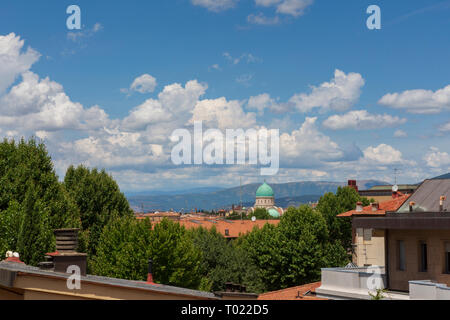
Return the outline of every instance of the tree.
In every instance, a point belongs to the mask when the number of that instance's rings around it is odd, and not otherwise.
[[[257,220],[268,220],[273,219],[273,218],[266,209],[262,208],[256,208],[252,216],[255,216]]]
[[[12,201],[7,209],[0,213],[0,255],[10,250],[17,250],[18,236],[20,232],[21,220],[21,205],[16,201]]]
[[[59,182],[54,170],[53,165],[44,144],[38,142],[32,138],[27,141],[22,139],[17,143],[13,140],[4,140],[0,145],[0,249],[18,251],[31,265],[38,262],[36,257],[42,257],[47,247],[51,247],[52,243],[42,243],[43,239],[37,237],[42,234],[34,229],[28,232],[26,227],[20,227],[26,223],[25,219],[29,218],[39,222],[38,228],[48,230],[77,227],[81,224],[78,211],[76,206]],[[37,251],[35,257],[20,251],[27,250],[23,243],[40,244],[34,247]],[[53,242],[52,238],[43,237],[48,241]],[[31,207],[36,211],[31,215]],[[27,197],[28,203],[24,203]],[[20,248],[18,243],[23,244]]]
[[[214,227],[210,230],[201,227],[189,230],[188,232],[191,236],[196,247],[202,251],[202,266],[201,273],[205,280],[202,290],[209,291],[224,291],[226,282],[238,283],[246,286],[248,291],[255,292],[260,292],[263,287],[260,278],[259,271],[247,253],[239,247],[235,246],[219,233]]]
[[[96,256],[90,259],[90,263],[92,272],[97,275],[124,279],[145,281],[147,277],[148,261],[150,254],[151,224],[148,219],[144,220],[138,220],[132,217],[127,216],[123,217],[113,217],[105,227],[98,241],[97,252]]]
[[[155,281],[164,284],[178,286],[186,288],[196,289],[200,288],[201,282],[201,273],[202,253],[200,249],[195,246],[191,238],[182,225],[164,218],[162,221],[154,226],[150,239],[150,256],[154,262],[153,273]]]
[[[352,242],[352,232],[351,217],[336,217],[340,214],[355,209],[357,202],[361,202],[365,205],[369,205],[370,201],[366,198],[361,197],[355,189],[347,187],[339,187],[336,194],[331,193],[327,193],[322,197],[320,199],[316,209],[322,214],[326,221],[330,235],[330,241],[333,242],[338,241],[346,249],[350,249]]]
[[[17,248],[20,253],[22,261],[29,265],[36,265],[42,261],[46,252],[54,251],[55,246],[54,241],[53,231],[49,222],[50,218],[48,208],[44,207],[42,199],[38,198],[38,187],[31,183],[31,185],[28,189],[22,208],[21,222],[18,241]]]
[[[83,239],[82,247],[86,247],[87,252],[92,255],[95,255],[98,242],[103,229],[113,217],[133,216],[133,213],[125,196],[121,193],[118,185],[114,179],[103,170],[99,172],[96,168],[91,170],[83,166],[75,168],[72,166],[68,168],[64,181],[64,185],[69,194],[74,200],[80,212],[82,228],[81,238]]]
[[[243,237],[240,246],[249,253],[252,259],[261,271],[265,290],[271,291],[316,281],[320,279],[321,268],[343,265],[347,262],[345,252],[341,246],[330,243],[329,235],[325,219],[321,214],[306,206],[298,208],[289,208],[282,218],[278,226],[266,224],[262,229],[258,229]]]

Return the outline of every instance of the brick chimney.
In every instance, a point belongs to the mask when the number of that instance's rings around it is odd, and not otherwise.
[[[444,203],[446,200],[446,196],[442,195],[440,198],[440,205],[439,209],[440,207],[440,212],[443,212],[444,210]]]
[[[371,204],[372,211],[375,212],[379,210],[379,203],[377,202],[375,202]]]
[[[87,270],[87,254],[77,252],[78,244],[78,233],[79,229],[59,229],[54,231],[56,238],[56,252],[52,253],[48,253],[45,257],[46,261],[39,264],[40,268],[62,273],[66,273],[69,266],[75,265],[79,267],[82,275],[86,276]]]
[[[226,290],[225,292],[245,293],[246,293],[247,287],[243,285],[237,284],[230,282],[226,282],[225,285]]]
[[[348,187],[352,188],[358,192],[359,190],[358,186],[357,185],[357,181],[355,180],[348,180]]]
[[[356,207],[356,211],[358,212],[362,212],[363,210],[363,203],[361,202],[357,202]]]
[[[409,212],[413,212],[414,210],[414,206],[417,204],[415,202],[411,201],[409,204]]]
[[[154,260],[150,259],[148,261],[148,268],[147,283],[150,284],[154,284],[152,271],[153,267],[153,261]]]
[[[20,260],[20,255],[16,252],[9,251],[6,253],[6,257],[5,261],[8,262],[23,264],[25,263]]]

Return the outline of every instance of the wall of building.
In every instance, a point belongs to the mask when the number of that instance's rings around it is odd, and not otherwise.
[[[385,231],[383,230],[362,228],[357,228],[354,240],[355,248],[354,246],[353,263],[359,267],[370,266],[385,266]]]
[[[433,283],[429,281],[410,281],[410,300],[450,300],[450,288],[445,285],[441,284]]]
[[[390,290],[409,291],[409,281],[426,280],[430,280],[443,284],[450,285],[450,274],[444,273],[446,264],[445,255],[445,243],[450,241],[450,230],[389,230],[388,239],[389,271],[389,286]],[[427,244],[427,257],[428,265],[427,272],[420,272],[420,244],[421,240]],[[398,241],[404,241],[405,247],[405,255],[406,267],[404,271],[399,270],[399,264]]]
[[[256,198],[255,208],[265,208],[270,207],[275,205],[275,201],[273,197],[260,197]]]
[[[23,292],[17,291],[19,290],[14,290],[10,288],[7,288],[0,286],[0,301],[17,300],[23,300],[24,298]]]
[[[64,278],[48,277],[37,275],[21,275],[15,279],[15,288],[20,288],[24,293],[22,299],[27,300],[90,300],[94,299],[99,300],[184,300],[202,299],[200,297],[188,296],[180,294],[169,294],[162,292],[152,291],[129,287],[116,285],[108,285],[92,282],[83,281],[81,285],[81,290],[69,290],[67,287],[67,280]]]

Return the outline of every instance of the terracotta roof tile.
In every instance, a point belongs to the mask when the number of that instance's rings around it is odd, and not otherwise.
[[[403,204],[410,196],[410,195],[401,194],[399,197],[391,200],[380,202],[378,211],[373,211],[371,205],[364,207],[362,211],[352,210],[338,215],[338,217],[349,217],[357,215],[385,215],[386,212],[395,211],[399,209]]]
[[[244,234],[251,232],[254,227],[261,228],[267,223],[275,225],[279,224],[279,220],[258,220],[254,222],[249,220],[225,220],[215,220],[207,219],[203,220],[195,219],[191,219],[187,220],[182,220],[178,222],[187,229],[194,228],[203,227],[207,229],[211,229],[214,225],[216,227],[217,231],[227,238],[236,238]]]
[[[258,300],[326,300],[328,299],[319,298],[315,296],[315,289],[321,286],[321,282],[315,282],[317,283],[312,283],[296,287],[289,288],[281,290],[266,293],[262,294],[258,297]]]

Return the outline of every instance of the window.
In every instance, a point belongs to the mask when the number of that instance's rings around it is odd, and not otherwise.
[[[406,258],[405,247],[405,243],[403,240],[399,240],[397,243],[398,249],[398,270],[403,271],[407,270],[406,269]]]
[[[364,241],[370,241],[372,240],[372,236],[373,232],[372,229],[364,229],[363,236]]]
[[[446,267],[445,272],[448,274],[450,274],[450,242],[446,242],[445,245],[445,255]]]
[[[229,236],[229,229],[225,229],[225,236]]]
[[[426,242],[420,242],[419,247],[419,252],[420,262],[419,260],[420,266],[419,271],[422,272],[427,272],[428,265],[427,260],[427,246]]]

